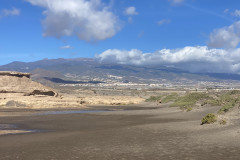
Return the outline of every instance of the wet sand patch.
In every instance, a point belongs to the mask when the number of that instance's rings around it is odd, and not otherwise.
[[[21,134],[28,133],[37,132],[34,130],[26,130],[20,129],[16,126],[18,125],[8,124],[0,124],[0,136],[3,135],[17,134]]]
[[[89,113],[96,113],[105,112],[109,112],[111,111],[103,110],[67,110],[63,111],[48,111],[37,113],[34,114],[37,115],[57,115],[70,114],[74,114]]]
[[[27,133],[31,133],[34,131],[22,130],[0,130],[0,135],[4,135],[15,134],[20,134]]]

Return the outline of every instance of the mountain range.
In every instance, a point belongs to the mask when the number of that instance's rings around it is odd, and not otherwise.
[[[131,82],[136,83],[156,83],[161,82],[184,83],[205,81],[212,82],[221,82],[240,81],[240,75],[235,74],[223,73],[191,73],[177,68],[159,65],[138,66],[134,65],[121,64],[117,64],[101,62],[96,59],[90,58],[85,58],[65,59],[59,58],[61,59],[45,59],[33,62],[14,62],[4,65],[0,66],[0,71],[8,71],[29,72],[33,74],[32,77],[34,80],[46,83],[63,83],[67,84],[86,83],[100,83],[106,81],[104,80],[115,78],[122,82],[127,83]]]

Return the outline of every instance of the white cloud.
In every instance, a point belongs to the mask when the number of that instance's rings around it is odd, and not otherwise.
[[[186,0],[170,0],[168,1],[175,5],[177,5],[182,3]]]
[[[69,49],[73,48],[69,45],[64,46],[60,47],[62,49]]]
[[[1,10],[0,15],[0,17],[13,16],[21,15],[20,14],[20,10],[15,8],[11,8],[13,9],[5,9]]]
[[[224,10],[225,15],[226,14],[229,13],[229,9],[228,8]]]
[[[117,16],[112,13],[109,9],[110,7],[105,5],[99,0],[25,0],[34,5],[39,6],[45,8],[44,14],[46,17],[42,23],[44,30],[44,36],[51,36],[59,38],[63,36],[72,36],[76,35],[79,39],[87,41],[93,41],[104,40],[113,36],[119,31],[120,27],[119,21]]]
[[[156,23],[159,25],[167,24],[171,22],[171,20],[169,19],[163,19],[159,21]]]
[[[240,10],[235,10],[231,15],[233,16],[240,17]]]
[[[125,9],[124,14],[129,16],[138,15],[138,12],[137,12],[135,7],[129,7]]]
[[[196,47],[187,47],[180,49],[171,50],[169,49],[165,49],[159,50],[153,53],[143,53],[142,51],[135,49],[128,51],[124,50],[110,49],[105,51],[99,55],[95,56],[101,61],[104,61],[122,64],[146,65],[170,65],[176,67],[193,72],[203,72],[226,73],[240,73],[240,49],[227,50],[221,49],[210,49],[205,46],[200,46]]]
[[[209,42],[208,41],[208,46],[216,48],[235,48],[239,45],[240,41],[240,21],[238,21],[233,24],[227,27],[222,28],[214,30],[210,35]]]

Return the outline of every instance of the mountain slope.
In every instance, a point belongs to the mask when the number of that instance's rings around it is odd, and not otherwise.
[[[190,73],[186,71],[179,69],[170,67],[162,66],[138,66],[119,64],[102,63],[94,59],[88,58],[78,58],[76,59],[46,59],[34,62],[24,63],[26,62],[13,62],[6,65],[0,66],[0,70],[16,71],[25,72],[33,72],[33,79],[40,81],[50,82],[52,78],[57,78],[64,83],[65,82],[77,81],[84,80],[88,81],[96,79],[99,80],[113,79],[120,76],[120,80],[124,82],[150,83],[158,81],[167,81],[179,83],[187,83],[190,81],[213,81],[236,80],[240,80],[240,75],[229,74],[199,73]]]

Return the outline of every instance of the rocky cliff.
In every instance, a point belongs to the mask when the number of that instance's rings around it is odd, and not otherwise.
[[[23,93],[26,95],[42,95],[57,96],[57,93],[52,89],[30,79],[31,74],[29,73],[13,72],[7,71],[3,71],[1,72],[0,73],[0,92],[3,93]]]

